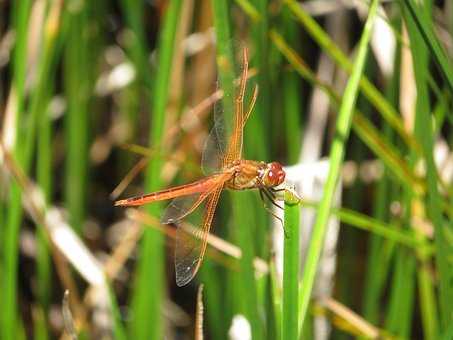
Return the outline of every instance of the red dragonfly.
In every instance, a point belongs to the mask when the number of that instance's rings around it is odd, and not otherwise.
[[[189,236],[181,227],[176,229],[175,262],[176,282],[178,286],[183,286],[189,283],[197,273],[203,259],[206,249],[208,236],[217,204],[222,190],[226,188],[235,190],[258,189],[263,202],[265,197],[278,206],[275,201],[277,189],[275,187],[283,183],[285,177],[285,173],[280,163],[276,162],[268,163],[242,159],[243,129],[246,122],[253,109],[258,93],[258,89],[256,85],[248,110],[244,113],[244,99],[248,70],[247,49],[243,50],[243,68],[238,90],[235,100],[235,114],[229,140],[225,136],[225,124],[221,115],[216,114],[214,127],[208,137],[202,156],[202,169],[207,176],[195,182],[143,195],[116,201],[115,206],[138,206],[148,203],[164,200],[173,199],[161,218],[162,224],[176,224],[205,202],[202,224],[196,230],[196,235]],[[269,210],[265,204],[265,208]]]

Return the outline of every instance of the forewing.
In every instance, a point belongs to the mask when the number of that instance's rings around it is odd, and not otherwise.
[[[223,158],[225,154],[227,146],[226,145],[226,138],[225,122],[222,113],[222,105],[220,102],[216,102],[214,110],[215,110],[214,119],[214,125],[205,143],[201,162],[202,171],[207,175],[220,171],[222,167],[223,162]]]
[[[242,158],[243,139],[244,117],[244,103],[245,93],[248,75],[248,61],[247,48],[244,47],[242,51],[242,59],[240,80],[238,88],[236,90],[237,94],[236,95],[235,102],[234,129],[231,138],[232,140],[230,144],[232,150],[227,150],[232,153],[231,157],[233,160]]]
[[[223,187],[223,183],[207,196],[205,209],[202,222],[199,228],[195,228],[195,230],[189,230],[182,225],[178,226],[176,234],[175,255],[175,262],[176,282],[178,286],[183,286],[189,283],[197,273],[203,259],[206,249],[207,243],[207,239],[215,211]]]
[[[247,119],[250,114],[256,99],[257,92],[257,88],[252,86],[253,90],[251,105],[244,111],[244,100],[246,96],[246,86],[248,75],[248,61],[247,48],[242,48],[241,53],[242,58],[241,60],[239,70],[240,77],[238,82],[234,85],[234,98],[223,93],[223,97],[221,101],[217,101],[214,107],[214,126],[207,138],[202,156],[202,168],[205,174],[219,171],[225,166],[238,159],[242,159],[243,139],[243,130]],[[232,115],[232,119],[225,119],[223,114]],[[229,108],[228,112],[224,112],[224,108]],[[230,110],[235,112],[229,112]]]

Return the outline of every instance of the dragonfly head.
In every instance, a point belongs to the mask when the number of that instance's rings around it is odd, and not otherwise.
[[[281,164],[277,162],[272,162],[267,164],[263,177],[263,181],[266,186],[273,187],[277,186],[281,184],[282,184],[285,179],[285,172],[283,169]]]

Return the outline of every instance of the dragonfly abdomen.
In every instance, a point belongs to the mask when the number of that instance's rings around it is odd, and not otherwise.
[[[159,201],[172,199],[177,197],[186,196],[194,194],[201,193],[206,191],[218,182],[218,176],[226,176],[222,173],[219,174],[214,174],[210,176],[195,182],[159,191],[143,195],[132,197],[127,199],[121,200],[115,202],[115,206],[137,206],[142,205],[146,203],[150,203]]]

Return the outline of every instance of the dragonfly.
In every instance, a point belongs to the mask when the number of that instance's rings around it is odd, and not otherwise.
[[[193,279],[200,267],[207,248],[207,239],[219,199],[224,189],[239,190],[258,189],[265,208],[272,213],[265,202],[265,198],[275,205],[281,208],[275,201],[277,197],[277,193],[284,189],[276,189],[285,181],[285,172],[281,164],[277,162],[267,163],[260,161],[242,159],[243,137],[244,127],[255,105],[258,94],[258,86],[255,85],[247,111],[243,110],[246,85],[248,74],[248,53],[245,47],[242,54],[242,72],[236,95],[232,103],[234,108],[234,118],[228,134],[227,125],[223,117],[222,111],[215,111],[214,125],[206,141],[201,160],[201,167],[206,176],[194,182],[143,195],[120,200],[115,202],[115,206],[140,206],[144,204],[165,200],[173,199],[161,217],[161,223],[177,225],[175,247],[175,268],[176,284],[181,287],[187,284]],[[194,235],[189,235],[181,226],[182,220],[203,204],[204,206],[201,222],[195,230]]]

